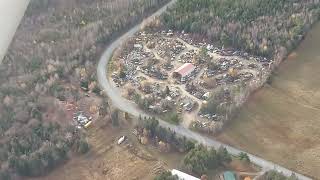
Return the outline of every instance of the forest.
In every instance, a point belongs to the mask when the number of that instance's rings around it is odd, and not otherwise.
[[[284,176],[283,174],[273,170],[267,172],[262,176],[257,179],[260,180],[298,180],[298,178],[293,174],[289,177]]]
[[[320,4],[318,0],[227,0],[178,0],[175,6],[162,16],[162,21],[166,27],[176,30],[200,34],[201,35],[220,46],[235,48],[254,54],[271,58],[281,54],[286,54],[294,49],[305,34],[319,17],[320,11]]]
[[[96,0],[31,0],[26,13],[17,31],[0,68],[0,178],[4,180],[15,179],[20,176],[26,176],[30,177],[46,175],[55,167],[63,163],[74,155],[80,155],[91,149],[86,137],[86,131],[78,130],[72,123],[72,114],[68,116],[67,108],[62,104],[66,102],[76,104],[85,98],[101,99],[100,90],[95,80],[96,64],[102,51],[110,41],[165,3],[168,0],[110,0],[106,1]],[[109,117],[108,114],[101,118]]]

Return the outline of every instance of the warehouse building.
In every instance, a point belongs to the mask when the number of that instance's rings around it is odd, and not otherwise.
[[[186,63],[174,71],[173,76],[175,78],[180,79],[178,80],[183,81],[195,71],[195,66],[193,64],[189,63]]]

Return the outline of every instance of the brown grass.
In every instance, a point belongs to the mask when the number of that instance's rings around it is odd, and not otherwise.
[[[238,117],[234,119],[230,126],[226,128],[225,132],[219,135],[218,139],[260,156],[294,170],[312,177],[319,180],[320,174],[320,96],[319,90],[320,86],[319,79],[319,74],[320,58],[318,50],[320,39],[320,25],[318,24],[296,51],[295,56],[291,57],[290,61],[285,61],[280,67],[274,78],[271,86],[267,86],[252,96],[251,100],[247,103],[240,113]]]
[[[119,146],[116,142],[119,136],[130,133],[124,129],[118,129],[107,126],[104,128],[98,128],[102,122],[98,122],[88,131],[91,148],[87,155],[71,157],[73,158],[65,164],[59,167],[45,177],[33,178],[31,179],[52,180],[108,180],[131,179],[152,179],[155,175],[153,171],[156,166],[162,163],[154,157],[143,148],[135,143],[132,144],[133,138],[129,138],[129,142],[133,145],[130,148],[128,142]],[[164,164],[162,168],[166,168]]]

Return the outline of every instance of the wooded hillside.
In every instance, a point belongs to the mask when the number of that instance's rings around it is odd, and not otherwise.
[[[319,0],[178,0],[176,6],[163,16],[163,22],[168,27],[177,30],[184,30],[187,32],[192,32],[204,35],[212,41],[224,46],[237,48],[259,55],[271,57],[282,47],[281,51],[288,52],[295,48],[302,37],[309,29],[312,24],[318,20],[320,12],[320,5]]]

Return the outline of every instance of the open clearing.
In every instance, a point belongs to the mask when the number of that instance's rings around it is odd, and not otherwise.
[[[320,69],[318,68],[320,64],[319,48],[320,36],[320,24],[317,24],[294,54],[294,56],[289,56],[288,60],[283,63],[274,77],[271,86],[268,85],[253,95],[249,101],[241,111],[238,117],[227,127],[223,133],[218,136],[218,139],[238,147],[249,152],[266,158],[301,173],[311,176],[315,179],[319,179],[320,175],[320,108],[319,77]]]
[[[88,154],[77,157],[73,157],[65,164],[59,167],[51,173],[44,177],[39,177],[38,180],[54,180],[58,179],[63,180],[108,180],[131,179],[148,180],[154,177],[156,172],[166,169],[167,165],[160,161],[145,148],[137,144],[134,137],[129,136],[129,140],[119,146],[117,145],[117,141],[120,136],[129,134],[128,130],[124,129],[114,129],[108,126],[104,126],[102,122],[97,122],[97,125],[91,128],[88,133],[91,148]]]
[[[118,180],[122,179],[139,180],[151,180],[159,173],[165,170],[180,169],[182,164],[182,159],[185,154],[173,151],[167,153],[161,152],[155,147],[151,145],[144,146],[140,144],[130,130],[131,129],[130,125],[123,125],[122,128],[113,128],[108,125],[102,120],[99,120],[88,132],[88,136],[91,147],[90,151],[86,155],[78,156],[74,156],[68,161],[57,168],[46,176],[35,178],[24,178],[30,180],[57,180],[55,179],[64,180]],[[240,178],[247,176],[251,176],[253,177],[258,174],[258,168],[251,164],[246,163],[234,158],[232,162],[225,166],[209,172],[209,177],[218,180],[221,173],[228,170],[236,172],[237,176]],[[117,141],[122,134],[128,136],[128,139],[122,144],[118,146]]]

